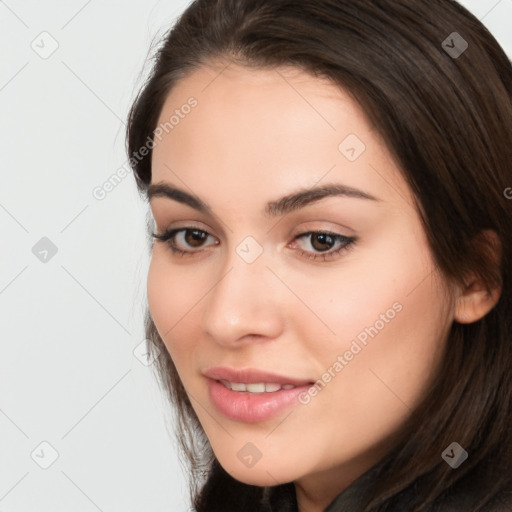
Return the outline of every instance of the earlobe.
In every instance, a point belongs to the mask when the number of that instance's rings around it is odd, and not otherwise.
[[[501,295],[501,286],[495,286],[489,289],[489,284],[483,282],[477,275],[472,275],[464,288],[456,299],[454,314],[454,321],[461,323],[472,323],[478,321],[491,311],[498,301]],[[490,259],[489,263],[499,268],[501,257],[501,244],[498,237],[494,231],[486,230],[480,234],[479,241],[483,241],[483,245],[482,250],[488,254]]]

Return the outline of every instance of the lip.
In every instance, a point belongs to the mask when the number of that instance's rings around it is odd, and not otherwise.
[[[274,383],[282,385],[290,384],[296,386],[312,385],[315,381],[288,377],[252,368],[239,369],[235,369],[227,367],[214,367],[205,371],[203,374],[207,377],[214,380],[226,380],[230,382],[250,384],[251,383]]]
[[[246,423],[254,423],[270,419],[286,409],[299,403],[298,399],[301,394],[307,391],[313,382],[308,380],[292,378],[254,369],[242,369],[238,370],[225,367],[216,367],[204,372],[208,382],[208,390],[210,399],[219,412],[230,419]],[[297,387],[290,389],[266,393],[255,393],[235,391],[229,389],[220,382],[221,379],[232,382],[245,383],[274,383],[283,385],[290,384]]]

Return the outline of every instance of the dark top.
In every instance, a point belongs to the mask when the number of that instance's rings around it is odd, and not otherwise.
[[[478,483],[478,476],[471,479],[466,479],[463,484],[454,487],[437,499],[429,510],[437,512],[472,512],[473,510],[481,512],[512,512],[512,489],[495,494],[492,499],[486,503],[480,503],[482,490]],[[374,480],[378,475],[386,461],[383,460],[371,468],[357,479],[347,488],[338,495],[328,506],[324,512],[358,512],[362,511],[363,500],[366,496]],[[294,484],[284,484],[270,489],[268,497],[269,511],[274,512],[298,512]],[[410,512],[414,507],[414,487],[405,490],[396,497],[390,509],[394,512]]]
[[[325,510],[325,512],[358,511],[361,506],[362,499],[365,495],[365,491],[373,480],[376,474],[382,465],[378,464],[362,475],[346,489],[337,496]]]

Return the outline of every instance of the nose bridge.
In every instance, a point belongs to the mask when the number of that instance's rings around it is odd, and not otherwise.
[[[272,292],[277,283],[271,284],[271,280],[275,278],[266,266],[268,262],[262,246],[252,237],[247,237],[235,247],[231,249],[226,257],[217,281],[206,298],[206,305],[202,316],[203,330],[219,343],[226,344],[231,344],[247,335],[269,337],[278,337],[281,327],[281,310],[277,304],[279,296]]]

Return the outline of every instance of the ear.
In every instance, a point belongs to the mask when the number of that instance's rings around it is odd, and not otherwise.
[[[467,280],[465,286],[460,290],[456,300],[454,314],[454,320],[459,323],[472,323],[477,321],[484,317],[497,303],[501,294],[501,286],[494,287],[488,291],[488,283],[484,282],[474,274],[471,274]],[[501,259],[501,243],[496,233],[491,230],[483,230],[477,237],[475,243],[479,245],[478,249],[484,251],[489,260],[489,264],[493,265],[498,269]]]

